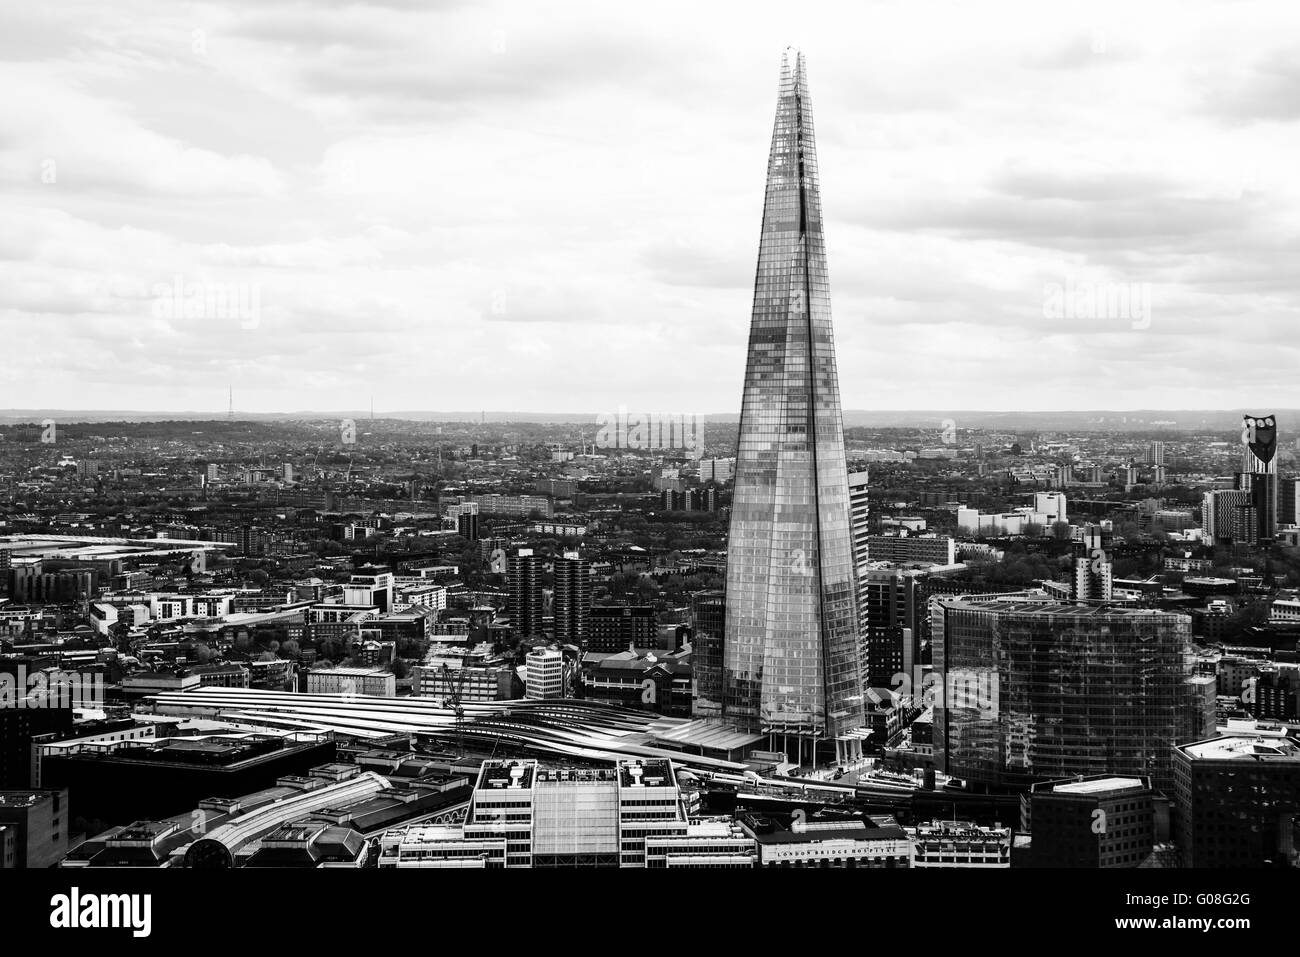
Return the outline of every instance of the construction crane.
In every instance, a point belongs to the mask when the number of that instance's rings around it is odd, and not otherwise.
[[[449,692],[449,696],[444,699],[443,706],[452,708],[455,714],[456,742],[458,756],[464,757],[462,726],[465,712],[462,702],[463,686],[467,676],[467,670],[463,667],[458,670],[455,677],[446,663],[442,663],[440,674]]]

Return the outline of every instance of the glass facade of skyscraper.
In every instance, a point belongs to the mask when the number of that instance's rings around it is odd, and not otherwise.
[[[848,488],[812,119],[802,55],[790,50],[784,59],[770,156],[745,379],[728,552],[723,690],[725,716],[745,729],[815,738],[835,736],[862,724],[862,690]]]
[[[1170,791],[1172,747],[1178,742],[1191,704],[1188,691],[1190,618],[1179,614],[1111,606],[969,599],[938,599],[931,605],[935,673],[934,749],[947,773],[979,784],[1008,787],[1079,774],[1149,775],[1159,789]]]

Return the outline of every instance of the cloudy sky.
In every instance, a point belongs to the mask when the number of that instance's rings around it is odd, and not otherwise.
[[[768,146],[782,49],[793,43],[805,52],[816,121],[842,395],[846,409],[1068,409],[1300,407],[1300,184],[1300,4],[1235,2],[778,4],[553,2],[60,0],[0,7],[0,408],[225,410],[227,383],[244,411],[375,409],[738,412]]]

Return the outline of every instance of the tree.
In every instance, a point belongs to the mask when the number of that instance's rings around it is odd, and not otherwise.
[[[1267,623],[1271,610],[1271,601],[1267,599],[1259,599],[1240,606],[1234,613],[1230,614],[1224,624],[1223,637],[1225,644],[1244,636],[1248,628],[1262,626]]]

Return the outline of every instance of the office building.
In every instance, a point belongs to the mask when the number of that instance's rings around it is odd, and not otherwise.
[[[565,666],[564,656],[560,650],[552,648],[536,648],[526,655],[526,686],[525,697],[532,699],[545,699],[570,697],[570,677]]]
[[[705,458],[700,460],[699,469],[699,478],[702,484],[712,482],[722,486],[732,479],[736,458]]]
[[[677,655],[668,655],[663,658],[626,651],[617,654],[595,655],[583,660],[581,672],[582,699],[594,703],[605,703],[646,710],[669,716],[688,717],[692,714],[693,669],[690,662]]]
[[[1292,526],[1300,523],[1300,479],[1290,478],[1281,478],[1279,482],[1278,525]]]
[[[803,55],[789,50],[784,59],[771,147],[742,408],[728,547],[726,634],[724,644],[724,715],[743,730],[779,735],[801,752],[813,750],[863,725],[863,700],[848,487],[812,117]]]
[[[394,592],[395,583],[393,574],[387,571],[373,570],[363,570],[351,575],[350,579],[343,587],[343,604],[357,606],[373,607],[384,613],[393,610]]]
[[[1174,833],[1184,867],[1209,868],[1247,868],[1298,865],[1295,838],[1300,811],[1300,740],[1296,736],[1231,734],[1178,746],[1174,751],[1175,800]]]
[[[1217,680],[1215,676],[1202,674],[1191,674],[1186,679],[1185,719],[1183,728],[1178,738],[1179,742],[1202,740],[1215,735],[1217,727]]]
[[[953,868],[960,869],[1009,869],[1013,836],[1011,827],[986,827],[963,821],[937,821],[905,829],[912,841],[913,851],[910,866],[915,869]]]
[[[588,651],[609,653],[625,651],[631,648],[654,648],[657,640],[657,623],[653,606],[599,605],[591,607],[590,618],[590,636],[586,647]]]
[[[691,606],[694,696],[692,712],[696,717],[721,717],[723,661],[722,650],[725,632],[726,599],[723,591],[699,592],[691,598]]]
[[[67,789],[35,790],[0,791],[0,828],[11,834],[13,847],[10,866],[17,868],[47,868],[55,866],[67,852],[71,821]]]
[[[396,677],[393,672],[378,668],[356,667],[336,667],[332,668],[314,668],[307,672],[306,693],[363,696],[394,697],[396,693]]]
[[[870,561],[900,563],[926,563],[943,566],[956,564],[956,543],[950,536],[934,535],[873,535],[866,538],[866,551]],[[859,564],[859,571],[863,570]]]
[[[448,705],[457,697],[462,703],[504,701],[523,696],[524,691],[515,668],[502,661],[486,661],[468,656],[454,657],[431,651],[429,656],[415,670],[417,695]]]
[[[860,615],[862,622],[861,656],[864,684],[874,688],[893,688],[899,684],[898,674],[912,675],[914,665],[918,663],[912,626],[923,606],[918,610],[916,582],[928,573],[925,568],[907,568],[870,562],[865,570],[859,573]]]
[[[1034,496],[1034,512],[1043,515],[1042,524],[1049,527],[1058,522],[1067,522],[1067,504],[1065,494],[1058,491],[1051,491],[1047,492],[1037,492]]]
[[[484,761],[463,824],[432,827],[418,825],[388,833],[381,842],[380,867],[482,868],[551,867],[754,867],[754,840],[724,822],[691,822],[671,760],[622,760],[609,767],[543,767],[537,761]]]
[[[934,667],[942,686],[934,704],[934,746],[940,769],[980,787],[1024,787],[1032,783],[1082,774],[1147,775],[1166,794],[1172,789],[1171,749],[1188,723],[1190,619],[1183,615],[1102,604],[1088,605],[968,596],[931,601]]]
[[[66,736],[71,734],[74,723],[74,713],[71,705],[62,707],[26,707],[11,700],[0,706],[0,790],[24,790],[37,784],[32,779],[32,741],[53,735]]]
[[[873,815],[841,820],[809,821],[794,820],[787,825],[773,817],[742,815],[738,819],[743,829],[755,840],[758,850],[758,865],[767,868],[907,868],[911,866],[913,844],[906,831],[891,816]]]
[[[1032,833],[1032,865],[1038,867],[1103,868],[1136,868],[1149,857],[1156,842],[1155,796],[1149,778],[1138,776],[1118,776],[1101,774],[1035,784],[1028,793],[1021,795],[1021,830]]]
[[[1255,717],[1267,720],[1300,721],[1300,666],[1288,663],[1280,665],[1271,664],[1263,667],[1253,683],[1253,701],[1249,707]]]
[[[872,688],[895,688],[899,683],[896,677],[900,672],[913,679],[918,667],[929,662],[923,660],[923,640],[929,634],[928,597],[941,587],[944,577],[959,571],[963,565],[898,564],[870,562],[858,577],[863,626],[862,635],[862,660],[864,667],[864,681]]]

